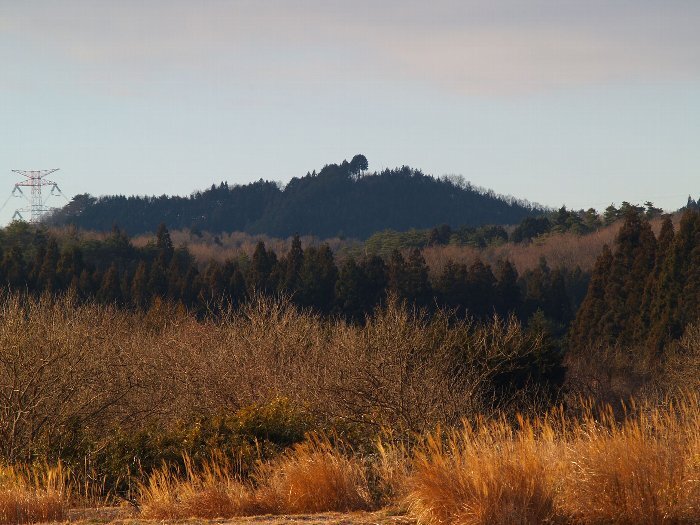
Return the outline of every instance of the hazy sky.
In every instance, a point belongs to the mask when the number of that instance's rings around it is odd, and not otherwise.
[[[67,194],[187,194],[216,182],[243,183],[262,178],[285,181],[364,152],[372,170],[406,164],[435,175],[460,174],[475,184],[552,206],[604,208],[610,202],[651,200],[670,210],[683,205],[689,193],[700,197],[700,0],[600,0],[320,1],[188,1],[180,0],[58,1],[0,0],[0,176],[0,204],[16,181],[12,169],[62,168],[55,177]],[[12,200],[0,215],[6,221],[18,203]]]

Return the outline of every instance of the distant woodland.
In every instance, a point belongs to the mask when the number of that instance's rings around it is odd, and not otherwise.
[[[526,202],[496,195],[492,192],[478,189],[458,177],[437,178],[408,167],[368,173],[368,160],[362,155],[356,155],[351,161],[328,165],[319,171],[292,180],[284,187],[277,183],[263,180],[245,185],[230,185],[225,182],[187,197],[91,196],[87,194],[79,195],[51,218],[53,225],[74,225],[84,229],[108,231],[116,224],[131,235],[155,231],[162,221],[172,229],[189,229],[216,233],[236,231],[286,237],[294,234],[319,236],[325,238],[335,236],[365,238],[383,229],[406,230],[413,228],[430,228],[441,223],[456,226],[502,225],[519,223],[525,217],[540,214],[544,209]]]
[[[621,209],[611,207],[602,215],[561,210],[536,218],[527,217],[508,233],[501,227],[451,229],[448,225],[406,233],[380,233],[341,254],[322,241],[304,246],[298,234],[274,247],[259,239],[251,252],[240,251],[225,260],[196,258],[186,245],[175,246],[167,227],[162,222],[148,242],[137,245],[116,225],[106,236],[85,235],[77,230],[53,230],[15,222],[0,232],[0,279],[7,287],[40,295],[70,292],[79,298],[136,309],[149,308],[155,300],[176,302],[195,312],[208,312],[227,305],[239,306],[257,294],[288,297],[295,305],[329,316],[340,316],[352,322],[360,322],[391,297],[427,311],[448,308],[460,316],[483,320],[496,315],[545,326],[561,347],[577,349],[596,344],[650,344],[657,347],[681,336],[686,325],[695,320],[700,289],[700,212],[689,206],[675,231],[673,221],[650,203],[645,207],[625,204]],[[556,245],[571,237],[582,249],[573,251],[573,263],[548,259],[542,239],[551,238]],[[594,264],[577,264],[595,246],[586,239],[607,228],[612,233]],[[532,263],[518,265],[507,256],[524,249],[539,255]],[[651,229],[654,220],[658,235]]]

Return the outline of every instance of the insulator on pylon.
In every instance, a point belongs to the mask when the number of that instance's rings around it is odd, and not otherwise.
[[[47,197],[58,195],[64,196],[56,182],[44,178],[59,169],[50,169],[48,170],[36,170],[32,171],[22,170],[11,170],[25,177],[25,179],[16,183],[11,196],[23,197],[28,201],[28,206],[16,210],[13,219],[19,217],[20,220],[24,220],[23,213],[29,213],[29,223],[39,223],[45,215],[54,209],[46,205],[46,200],[42,194],[42,187],[47,186],[51,186],[51,190]],[[28,197],[21,188],[24,187],[29,187],[31,192]]]

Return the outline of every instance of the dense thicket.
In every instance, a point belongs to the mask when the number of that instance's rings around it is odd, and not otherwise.
[[[406,230],[413,228],[430,228],[437,224],[477,226],[485,224],[513,224],[532,214],[541,213],[542,209],[523,202],[479,190],[457,178],[436,178],[407,167],[372,173],[366,172],[367,160],[358,154],[351,162],[327,165],[320,172],[293,179],[283,188],[275,183],[261,180],[250,184],[230,186],[225,182],[187,197],[142,197],[108,196],[96,198],[86,194],[77,196],[50,220],[55,224],[71,224],[87,229],[107,231],[116,223],[131,235],[155,231],[159,223],[164,222],[172,229],[189,228],[213,232],[240,231],[286,237],[295,233],[315,235],[324,238],[339,236],[365,238],[377,231],[385,229]]]

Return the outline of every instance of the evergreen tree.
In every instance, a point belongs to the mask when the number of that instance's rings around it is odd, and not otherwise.
[[[424,258],[420,250],[416,248],[410,251],[406,266],[406,277],[404,295],[408,300],[420,306],[426,306],[430,304],[432,296],[432,291],[428,275],[428,268]]]
[[[201,292],[201,286],[199,272],[195,264],[190,264],[187,269],[184,278],[181,282],[182,287],[180,293],[182,300],[186,305],[191,306],[195,305]]]
[[[241,304],[247,300],[247,287],[243,273],[239,267],[235,265],[230,275],[228,282],[229,294],[233,305],[236,306]]]
[[[546,307],[548,317],[558,322],[563,326],[568,326],[573,317],[573,313],[571,307],[571,302],[567,293],[564,272],[562,269],[556,269],[551,272],[550,278],[548,299]]]
[[[156,235],[156,247],[158,255],[157,255],[159,262],[163,268],[167,267],[174,253],[174,247],[169,232],[164,223],[160,223]]]
[[[661,208],[655,207],[651,201],[647,201],[644,203],[645,209],[645,217],[650,220],[659,216],[662,215],[663,211]]]
[[[340,268],[335,290],[337,309],[339,313],[351,320],[361,320],[366,313],[366,299],[364,295],[366,277],[361,268],[356,262],[354,258],[350,256]]]
[[[590,208],[584,212],[583,223],[587,230],[590,232],[598,230],[603,224],[597,212],[594,208]]]
[[[678,231],[674,236],[663,262],[656,281],[652,286],[651,296],[650,317],[652,323],[648,342],[659,350],[670,340],[680,337],[687,324],[697,318],[697,300],[693,289],[696,277],[698,259],[696,249],[700,242],[700,213],[688,209],[681,219]]]
[[[592,349],[597,343],[601,321],[606,312],[607,307],[605,298],[608,281],[613,264],[613,255],[608,245],[604,245],[602,252],[597,259],[592,274],[587,293],[573,322],[568,336],[569,346],[573,350],[578,351]]]
[[[63,250],[57,264],[56,275],[61,286],[68,287],[73,283],[77,283],[84,267],[82,252],[79,247],[75,246]]]
[[[497,273],[497,281],[495,287],[495,299],[497,313],[502,317],[506,317],[510,313],[519,313],[522,306],[522,293],[518,283],[518,274],[516,268],[509,260],[499,262]]]
[[[56,241],[53,237],[48,241],[44,257],[44,259],[41,265],[38,276],[38,289],[49,293],[52,293],[56,291],[58,287],[58,282],[56,274],[59,256],[59,249]]]
[[[11,289],[20,290],[27,288],[28,272],[27,266],[25,262],[21,248],[18,246],[14,246],[4,256],[2,262],[2,273],[5,277],[7,283]]]
[[[611,225],[620,218],[620,211],[612,204],[606,208],[603,215],[603,222],[605,226]]]
[[[300,289],[296,300],[303,306],[310,306],[323,313],[330,313],[335,302],[335,290],[338,273],[330,247],[325,244],[318,248],[310,247],[304,252],[303,262],[300,274]]]
[[[163,264],[161,259],[159,258],[151,265],[147,287],[149,296],[154,297],[165,297],[168,290],[168,282],[166,269]]]
[[[454,311],[459,316],[464,316],[467,312],[467,306],[469,289],[468,280],[468,270],[465,264],[456,263],[449,259],[435,281],[434,290],[439,300],[440,304]]]
[[[86,298],[95,296],[96,291],[94,273],[89,270],[88,268],[84,268],[81,273],[79,278],[78,285],[78,289],[81,296]]]
[[[208,301],[212,300],[219,301],[228,299],[227,294],[228,283],[224,276],[222,269],[219,263],[211,259],[203,275],[204,289],[206,292],[206,298]]]
[[[469,313],[478,318],[483,319],[495,314],[495,288],[496,280],[490,266],[483,263],[480,258],[476,258],[469,268],[467,277],[468,295],[468,305]]]
[[[145,261],[141,260],[138,265],[132,280],[130,290],[131,300],[134,305],[138,307],[144,307],[149,303],[148,275],[149,275],[147,266]]]
[[[113,263],[104,274],[102,280],[97,296],[100,301],[104,303],[121,303],[123,298],[122,297],[119,273],[116,264]]]
[[[304,254],[299,236],[295,235],[292,240],[291,247],[289,251],[286,255],[280,262],[281,270],[283,274],[280,284],[281,291],[291,295],[298,291],[300,284],[300,276],[304,258]]]
[[[387,286],[388,291],[397,297],[403,299],[407,299],[406,294],[407,284],[408,280],[406,262],[400,251],[395,249],[391,254],[387,266],[387,275],[388,279]]]
[[[264,244],[261,240],[256,246],[251,263],[248,282],[251,294],[254,291],[266,293],[271,293],[276,288],[273,276],[273,271],[277,265],[277,261],[275,253],[271,250],[267,251]]]

